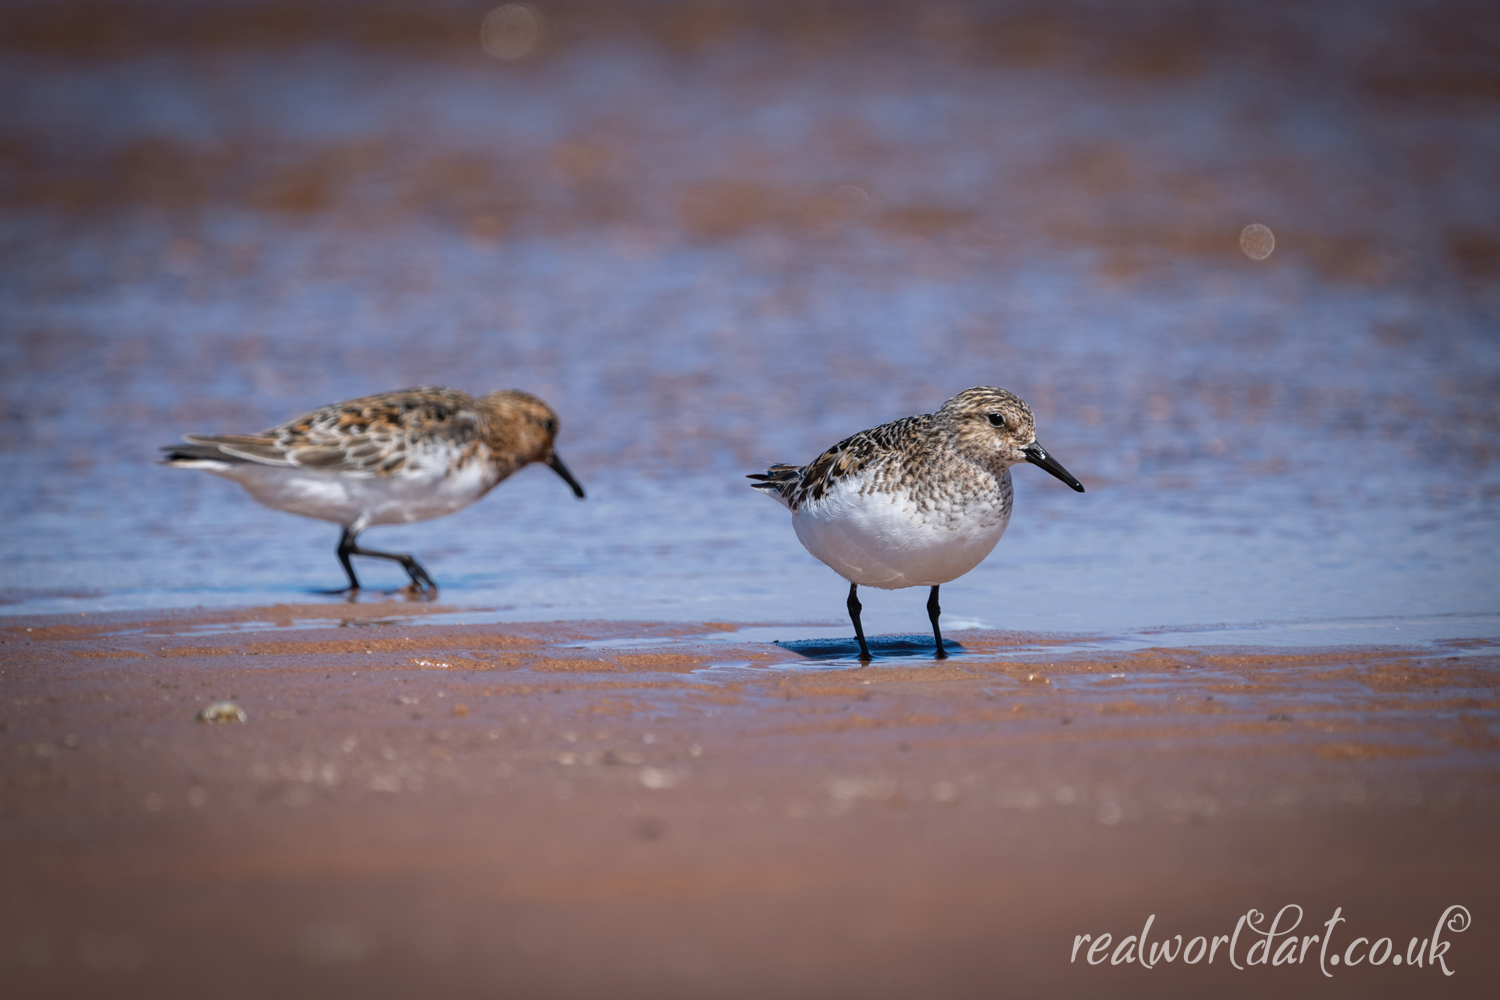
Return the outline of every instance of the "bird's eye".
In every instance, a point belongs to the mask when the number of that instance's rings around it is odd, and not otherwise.
[[[557,420],[548,417],[544,424],[546,431],[550,434],[555,434],[557,429]]]
[[[1006,426],[1005,418],[1000,414],[996,413],[992,413],[987,415],[990,424],[997,427],[1002,427]]]

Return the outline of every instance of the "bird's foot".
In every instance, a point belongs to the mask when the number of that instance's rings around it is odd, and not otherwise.
[[[310,592],[317,594],[331,596],[347,595],[348,601],[353,602],[361,591],[361,588],[354,586],[347,586],[340,588],[317,589]]]
[[[429,580],[425,585],[414,581],[405,587],[393,592],[404,594],[408,600],[427,601],[435,600],[438,594],[438,587]]]
[[[430,600],[435,599],[439,588],[423,567],[410,555],[397,557],[410,578],[410,583],[404,590],[410,599]]]

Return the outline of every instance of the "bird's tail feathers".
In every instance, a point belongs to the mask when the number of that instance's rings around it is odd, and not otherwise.
[[[223,470],[237,464],[244,464],[244,460],[226,454],[218,446],[203,444],[185,444],[162,447],[163,456],[159,464],[172,467],[202,469],[213,471]]]
[[[784,464],[772,465],[764,474],[749,474],[746,478],[758,481],[751,484],[753,488],[764,491],[790,509],[790,497],[799,483],[805,468]]]

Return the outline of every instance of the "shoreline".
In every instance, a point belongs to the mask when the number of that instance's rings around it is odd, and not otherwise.
[[[543,625],[570,626],[585,630],[603,629],[611,636],[621,629],[640,628],[644,640],[667,628],[687,634],[744,633],[749,641],[762,641],[748,630],[775,628],[794,630],[814,628],[836,634],[852,630],[847,617],[836,615],[800,620],[710,620],[704,617],[589,617],[585,615],[516,619],[505,617],[512,609],[482,604],[454,604],[410,598],[400,591],[368,591],[355,600],[174,607],[157,605],[84,612],[34,612],[19,610],[0,612],[0,632],[80,625],[80,635],[146,631],[164,635],[179,631],[233,631],[237,626],[271,629],[297,629],[359,625],[482,625],[526,630]],[[1207,639],[1216,634],[1306,632],[1306,640],[1257,645],[1289,649],[1329,647],[1412,648],[1432,642],[1500,642],[1500,612],[1464,611],[1290,619],[1279,618],[1192,622],[1183,621],[1090,631],[1009,629],[978,625],[958,613],[943,630],[976,632],[1021,644],[1106,642],[1131,637],[1195,635]],[[1330,643],[1324,633],[1341,628],[1385,629],[1386,639],[1360,643]],[[1417,638],[1414,643],[1393,640],[1390,632],[1413,624],[1433,630],[1431,640]],[[1256,645],[1241,639],[1229,645]]]

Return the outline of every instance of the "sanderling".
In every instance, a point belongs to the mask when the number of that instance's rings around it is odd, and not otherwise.
[[[931,586],[927,607],[939,658],[947,656],[939,628],[939,586],[969,572],[991,552],[1007,526],[1012,508],[1012,483],[1009,467],[1023,460],[1039,466],[1080,493],[1085,488],[1036,442],[1034,414],[1025,402],[1005,389],[975,386],[949,399],[936,413],[911,416],[857,433],[833,446],[808,466],[774,465],[766,473],[748,476],[792,512],[796,536],[810,553],[851,582],[847,603],[863,662],[871,659],[860,621],[859,584],[885,589]]]
[[[478,500],[504,479],[531,462],[544,462],[566,481],[580,499],[586,494],[553,449],[558,426],[556,414],[540,399],[516,390],[497,391],[477,398],[451,388],[421,387],[357,398],[326,406],[255,435],[184,435],[187,445],[163,447],[165,466],[203,469],[236,481],[264,506],[339,524],[343,529],[337,552],[352,591],[360,588],[349,557],[370,556],[400,562],[418,593],[436,594],[436,584],[412,556],[358,548],[356,538],[367,527],[425,520],[454,512]]]

